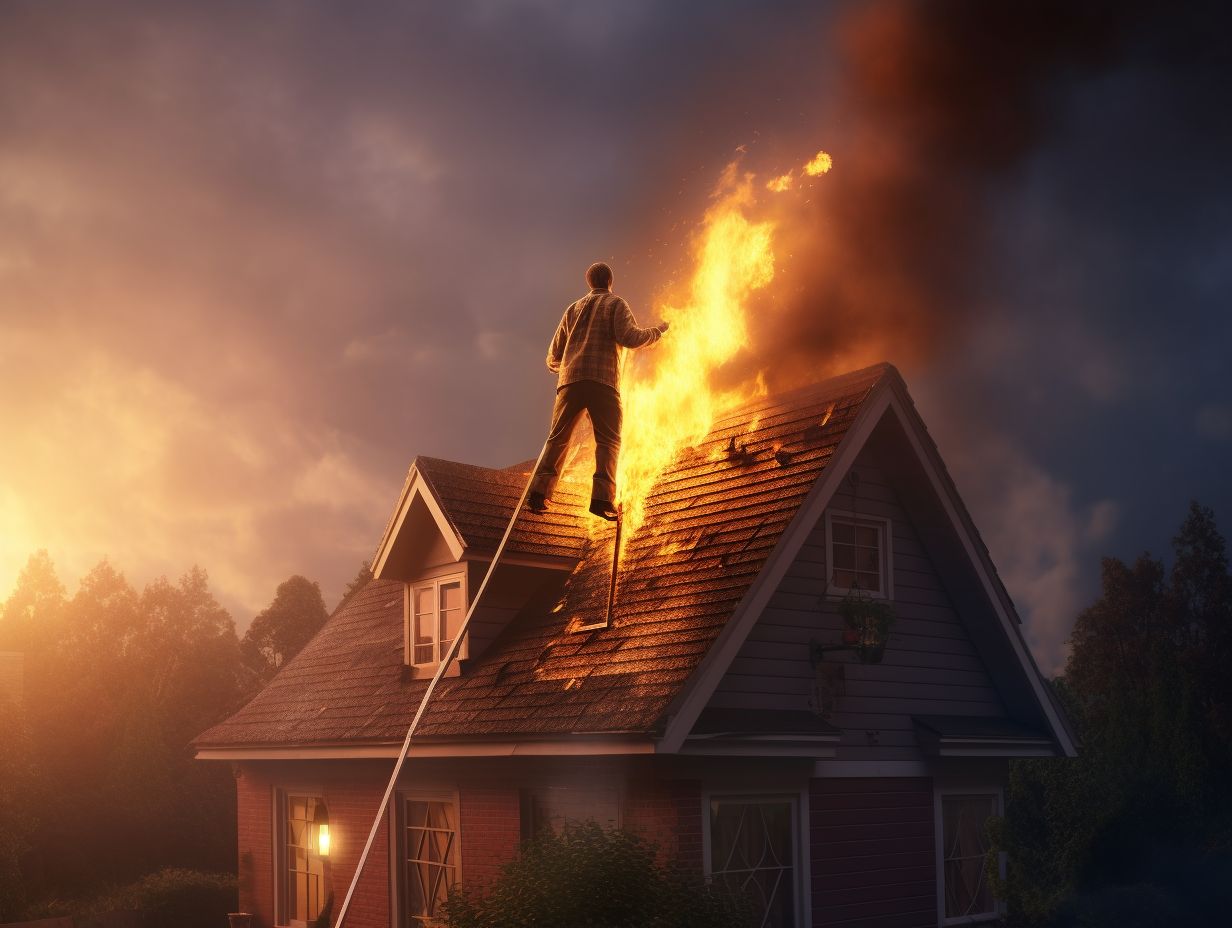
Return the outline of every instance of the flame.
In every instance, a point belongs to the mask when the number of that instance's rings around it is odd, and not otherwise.
[[[625,421],[617,483],[627,539],[637,530],[645,518],[645,500],[654,482],[681,449],[695,445],[707,435],[718,414],[757,392],[756,384],[732,391],[716,391],[711,384],[711,376],[748,344],[744,307],[751,293],[766,286],[774,278],[773,220],[755,221],[749,214],[755,204],[752,174],[742,173],[735,162],[725,168],[693,247],[694,269],[682,302],[660,305],[660,315],[672,327],[651,353],[650,364],[627,371],[621,382]]]
[[[804,170],[807,175],[815,177],[829,172],[833,165],[833,160],[830,154],[824,151],[820,151],[804,166]]]
[[[783,192],[791,188],[794,178],[793,173],[790,172],[771,179],[766,184],[766,189],[772,192]]]

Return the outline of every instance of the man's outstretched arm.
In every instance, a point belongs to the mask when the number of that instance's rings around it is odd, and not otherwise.
[[[638,348],[658,341],[668,328],[668,324],[664,322],[654,326],[643,328],[638,325],[632,312],[625,300],[620,300],[616,308],[614,316],[614,336],[617,344],[629,348]]]

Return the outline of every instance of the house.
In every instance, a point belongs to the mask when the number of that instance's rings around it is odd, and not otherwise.
[[[969,923],[998,913],[984,879],[985,821],[1002,810],[1009,758],[1075,755],[1073,736],[1024,644],[1015,610],[897,370],[882,364],[783,395],[760,398],[724,417],[698,447],[681,453],[648,495],[646,522],[626,540],[610,615],[612,528],[580,521],[583,500],[562,501],[545,518],[521,517],[463,644],[461,665],[440,681],[347,918],[353,926],[420,926],[455,881],[478,886],[493,878],[527,835],[582,817],[643,831],[686,867],[757,894],[769,926],[928,926]],[[250,704],[194,742],[199,759],[232,762],[237,784],[242,905],[263,926],[305,924],[332,893],[344,894],[409,720],[491,557],[527,477],[527,465],[501,471],[421,457],[413,465],[376,555],[374,576]],[[890,603],[896,617],[883,648],[834,649],[845,639],[845,601]]]

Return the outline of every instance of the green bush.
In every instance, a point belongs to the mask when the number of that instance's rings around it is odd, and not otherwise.
[[[113,912],[139,912],[143,928],[217,928],[226,924],[226,914],[237,909],[237,888],[235,875],[168,868],[147,875],[129,885],[107,892],[74,911],[75,916],[97,916]]]
[[[660,865],[655,846],[629,831],[604,829],[592,822],[565,826],[558,835],[547,835],[525,844],[520,855],[504,867],[500,876],[485,892],[456,888],[446,903],[444,915],[449,928],[746,928],[749,912],[746,906],[677,868]]]

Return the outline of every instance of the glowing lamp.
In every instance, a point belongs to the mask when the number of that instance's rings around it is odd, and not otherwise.
[[[331,842],[328,810],[324,802],[318,802],[314,813],[313,826],[316,832],[317,844],[317,852],[319,856],[324,858],[329,856]]]

